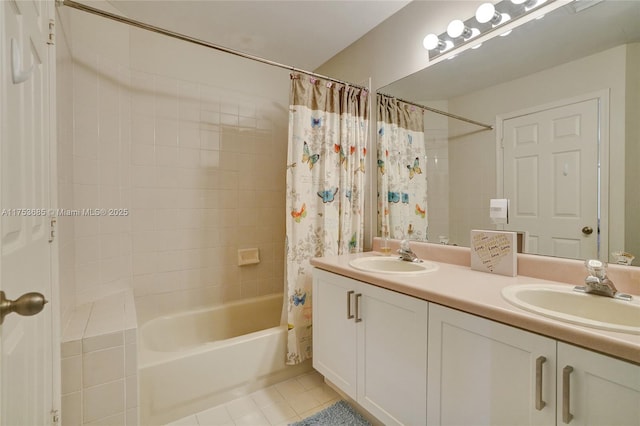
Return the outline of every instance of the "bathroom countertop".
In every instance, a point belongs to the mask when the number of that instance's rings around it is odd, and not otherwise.
[[[559,321],[526,311],[512,305],[502,298],[501,291],[506,286],[517,284],[558,284],[570,286],[570,284],[523,276],[510,277],[475,271],[466,266],[438,262],[439,270],[419,275],[397,275],[365,272],[349,266],[349,261],[357,257],[379,255],[376,251],[356,254],[324,257],[311,259],[311,264],[317,268],[321,269],[391,290],[499,322],[635,363],[640,365],[640,335],[609,331],[586,327]]]

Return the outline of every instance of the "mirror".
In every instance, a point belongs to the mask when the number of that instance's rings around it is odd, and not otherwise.
[[[633,265],[640,265],[640,101],[640,1],[588,1],[582,0],[560,6],[543,17],[517,26],[508,36],[495,36],[476,49],[469,49],[448,60],[444,60],[380,89],[382,93],[493,125],[495,130],[487,130],[430,112],[425,112],[426,176],[428,183],[428,242],[443,241],[468,247],[470,229],[503,229],[489,219],[489,200],[495,198],[511,198],[510,220],[542,206],[546,199],[553,205],[552,214],[562,217],[592,209],[594,217],[567,226],[586,236],[590,227],[593,231],[588,237],[594,244],[596,257],[616,263],[612,252],[624,251],[636,255]],[[523,167],[512,174],[503,145],[506,134],[527,134],[527,126],[507,127],[514,119],[561,106],[571,105],[595,98],[595,118],[582,120],[591,123],[596,120],[596,159],[589,169],[579,160],[552,158],[548,165]],[[515,228],[529,241],[524,250],[529,253],[577,258],[594,257],[574,250],[571,244],[553,242],[549,248],[534,241],[541,225],[519,225]],[[529,199],[521,188],[515,197],[509,187],[529,176],[522,170],[534,173],[573,177],[570,184],[559,190],[528,189],[539,198]],[[554,132],[575,132],[573,121],[565,121]],[[570,190],[583,186],[584,193]],[[590,184],[583,179],[586,175],[592,176]]]

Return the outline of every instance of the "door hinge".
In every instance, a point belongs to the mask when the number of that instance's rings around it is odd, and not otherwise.
[[[59,414],[59,410],[55,409],[52,409],[51,411],[52,421],[52,425],[56,426],[59,425],[60,418]]]
[[[57,222],[57,218],[55,217],[51,217],[50,220],[50,230],[49,243],[52,243],[54,240],[56,235],[55,230],[55,229]]]
[[[55,45],[55,20],[51,19],[49,21],[49,31],[47,43],[49,45]]]

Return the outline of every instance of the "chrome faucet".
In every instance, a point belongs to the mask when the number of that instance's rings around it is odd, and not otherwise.
[[[599,260],[592,259],[585,261],[585,265],[589,273],[589,274],[585,279],[585,286],[576,286],[574,290],[590,294],[594,294],[609,297],[625,300],[631,300],[633,296],[618,292],[618,291],[614,284],[608,277],[606,273],[606,263]]]
[[[405,239],[401,241],[400,248],[397,252],[400,256],[401,260],[410,262],[419,263],[423,262],[411,249],[409,245],[409,241]]]

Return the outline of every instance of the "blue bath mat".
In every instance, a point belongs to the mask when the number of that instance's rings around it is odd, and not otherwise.
[[[358,413],[348,404],[342,400],[329,407],[307,418],[295,423],[293,423],[289,426],[371,426],[371,424]]]

